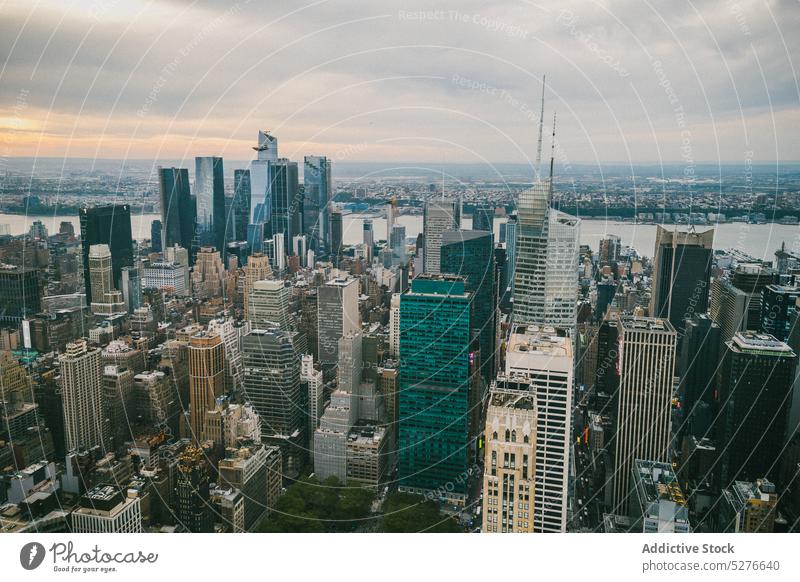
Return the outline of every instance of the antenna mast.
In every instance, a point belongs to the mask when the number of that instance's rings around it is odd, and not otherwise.
[[[538,132],[537,157],[536,158],[536,168],[537,177],[540,177],[542,150],[543,124],[544,105],[545,93],[545,75],[543,75],[542,84],[542,89],[541,108]]]
[[[550,173],[549,180],[549,198],[552,198],[553,184],[554,158],[555,141],[556,125],[556,114],[554,111],[553,125],[551,147]]]

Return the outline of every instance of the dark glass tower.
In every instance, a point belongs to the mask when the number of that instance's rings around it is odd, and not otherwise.
[[[331,254],[334,258],[338,257],[341,253],[343,241],[343,217],[341,212],[337,210],[333,210],[330,215],[331,245]]]
[[[682,335],[685,320],[691,317],[693,313],[705,313],[708,309],[708,301],[713,249],[713,228],[702,233],[688,232],[673,232],[659,226],[657,230],[655,250],[654,269],[650,312],[655,317],[669,319],[675,329]]]
[[[188,170],[183,168],[159,168],[159,177],[162,226],[163,230],[162,243],[165,248],[176,244],[189,251],[190,261],[193,265],[196,252],[195,244],[195,202],[190,192]]]
[[[796,310],[796,302],[800,295],[800,287],[771,284],[765,287],[762,292],[761,319],[760,330],[773,336],[782,341],[787,341],[791,330],[792,315]]]
[[[443,232],[440,253],[440,272],[465,277],[466,291],[472,294],[472,331],[479,339],[481,373],[487,380],[493,377],[495,344],[495,312],[494,253],[493,234],[488,231],[477,230],[467,231],[460,230]]]
[[[766,477],[775,483],[785,440],[796,355],[789,346],[770,335],[751,332],[738,332],[726,343],[719,378],[719,394],[716,438],[719,455],[717,470],[720,477],[718,486],[726,489],[734,480],[753,480]]]
[[[418,493],[440,490],[463,496],[467,495],[467,480],[459,477],[467,471],[469,462],[470,320],[471,295],[465,290],[464,279],[450,275],[425,275],[412,279],[411,291],[400,296],[400,386],[398,406],[399,410],[399,478],[401,488]]]
[[[232,231],[231,240],[240,241],[247,240],[247,227],[249,223],[251,200],[251,190],[250,169],[236,169],[234,172],[234,198],[231,206],[232,222]]]
[[[281,233],[284,235],[284,253],[291,254],[291,242],[294,235],[302,233],[303,217],[303,204],[302,193],[299,188],[297,163],[282,158],[275,161],[270,161],[267,166],[268,172],[268,190],[271,201],[271,236]]]
[[[92,300],[89,273],[89,246],[100,244],[108,244],[111,253],[113,282],[116,289],[121,290],[121,275],[123,267],[133,267],[133,242],[131,230],[130,209],[128,204],[122,205],[113,205],[89,208],[81,208],[79,212],[85,289],[87,305],[91,304]]]
[[[706,314],[696,314],[686,321],[684,337],[681,346],[679,361],[679,371],[681,378],[679,391],[683,398],[684,422],[684,432],[687,428],[698,438],[706,437],[712,422],[712,408],[716,395],[716,377],[720,356],[720,327]]]
[[[163,252],[162,235],[162,222],[159,220],[153,220],[151,223],[151,247],[152,251],[157,252]]]
[[[493,232],[494,216],[495,210],[493,206],[489,205],[480,205],[475,207],[472,217],[472,230]]]
[[[225,249],[225,205],[223,163],[222,157],[195,157],[195,176],[194,195],[196,206],[196,237],[200,247],[213,247],[222,254]]]
[[[332,200],[331,169],[330,161],[325,156],[305,156],[304,161],[303,181],[304,185],[304,204],[303,211],[304,233],[308,235],[311,248],[319,254],[330,248],[329,215],[329,204]]]

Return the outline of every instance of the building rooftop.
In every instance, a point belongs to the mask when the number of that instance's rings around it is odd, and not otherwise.
[[[507,391],[493,389],[490,393],[489,406],[513,409],[532,410],[536,410],[535,397],[531,392]]]
[[[653,501],[661,499],[671,501],[682,506],[686,506],[687,502],[672,466],[668,463],[637,459],[634,463],[634,469],[637,473],[648,501]]]
[[[794,355],[793,350],[784,342],[767,333],[759,333],[751,331],[737,332],[731,340],[727,343],[731,349],[738,352],[757,353],[761,355],[770,355],[781,356]]]
[[[519,325],[514,327],[510,335],[507,350],[509,352],[518,352],[535,353],[555,357],[572,357],[572,344],[568,334],[565,330],[548,326],[541,327],[534,325]]]
[[[645,331],[660,332],[675,333],[675,329],[667,319],[648,317],[635,317],[628,316],[620,318],[624,329],[633,331],[638,330]]]

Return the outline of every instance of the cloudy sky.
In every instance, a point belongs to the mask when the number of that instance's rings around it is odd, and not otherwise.
[[[800,160],[800,93],[797,74],[800,51],[800,4],[794,0],[583,0],[403,1],[328,0],[285,2],[254,0],[232,3],[208,1],[81,0],[0,1],[0,156],[171,159],[213,154],[239,160],[250,159],[258,128],[270,129],[279,139],[281,156],[297,159],[312,153],[347,161],[482,162],[525,162],[535,157],[542,77],[547,76],[545,117],[548,128],[556,111],[560,162],[766,162]]]

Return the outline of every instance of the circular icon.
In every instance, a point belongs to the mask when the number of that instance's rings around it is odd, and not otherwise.
[[[23,568],[27,570],[33,570],[39,567],[44,560],[46,552],[44,546],[37,542],[30,542],[23,546],[20,552],[20,562]]]

